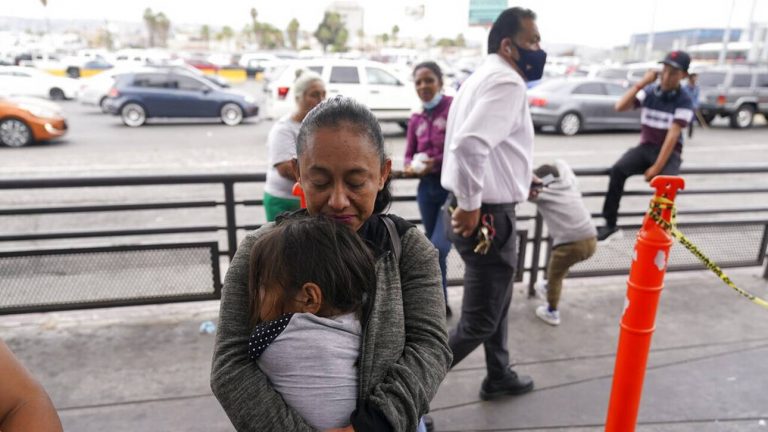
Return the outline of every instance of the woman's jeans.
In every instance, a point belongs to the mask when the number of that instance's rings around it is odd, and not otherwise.
[[[418,186],[417,199],[422,221],[426,235],[439,252],[439,263],[442,275],[444,295],[447,303],[447,290],[446,286],[447,266],[447,257],[451,248],[451,244],[446,237],[441,210],[447,199],[448,191],[443,189],[440,183],[440,174],[429,174],[421,179]]]

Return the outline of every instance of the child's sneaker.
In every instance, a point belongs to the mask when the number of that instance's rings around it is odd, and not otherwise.
[[[559,312],[558,310],[550,311],[548,305],[542,305],[537,308],[535,312],[537,317],[538,317],[545,322],[553,326],[557,326],[561,323]]]
[[[542,280],[539,281],[538,281],[534,284],[534,288],[536,295],[537,298],[541,300],[546,301],[547,299],[548,285],[546,281]]]

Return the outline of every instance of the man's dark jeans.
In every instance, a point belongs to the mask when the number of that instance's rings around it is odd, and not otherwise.
[[[622,197],[626,180],[629,176],[634,175],[642,174],[655,163],[661,148],[657,146],[645,144],[641,144],[628,150],[612,167],[610,173],[610,181],[602,212],[608,227],[616,227],[620,201]],[[673,151],[660,175],[678,175],[681,163],[680,153]]]

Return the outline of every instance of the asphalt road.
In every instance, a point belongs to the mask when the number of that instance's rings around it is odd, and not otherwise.
[[[18,149],[0,148],[0,170],[3,178],[92,176],[263,172],[265,168],[266,137],[273,121],[252,118],[235,127],[226,126],[215,120],[155,120],[141,128],[128,128],[121,123],[119,117],[103,114],[95,107],[85,106],[73,100],[62,103],[70,128],[68,135],[59,140]],[[757,115],[758,126],[748,130],[731,130],[722,120],[708,130],[697,130],[693,139],[685,143],[684,165],[714,165],[768,162],[768,125]],[[565,138],[552,132],[543,132],[536,136],[535,163],[563,157],[574,167],[588,167],[608,166],[638,140],[638,132],[591,132]],[[401,167],[406,136],[396,124],[383,124],[387,145],[396,167]],[[259,96],[258,87],[246,89]]]
[[[127,128],[118,117],[103,114],[95,107],[85,106],[73,100],[62,103],[70,128],[68,135],[60,140],[17,149],[0,147],[0,178],[38,178],[226,173],[256,173],[265,171],[266,138],[273,121],[252,118],[235,127],[226,126],[215,120],[156,121],[139,128]],[[37,207],[67,205],[222,199],[221,186],[198,186],[68,189],[0,191],[0,208]],[[0,234],[78,230],[83,228],[116,229],[127,226],[177,226],[207,224],[223,224],[223,209],[190,209],[170,212],[148,211],[91,215],[84,214],[23,217],[0,217]],[[708,166],[768,164],[768,126],[759,115],[756,127],[748,130],[731,130],[723,119],[710,129],[697,129],[693,139],[687,141],[684,150],[684,166]],[[590,132],[571,137],[558,136],[553,132],[541,132],[535,138],[535,165],[562,157],[574,167],[609,167],[625,150],[637,144],[639,132]],[[688,179],[689,187],[735,187],[754,185],[768,188],[768,181],[763,175],[721,177],[695,176]],[[743,207],[768,202],[768,194],[731,197],[725,204],[719,198],[702,196],[685,197],[688,208],[724,205]],[[386,144],[396,169],[401,168],[406,136],[396,124],[383,124]],[[238,223],[258,223],[265,220],[261,208],[238,209]],[[236,189],[238,198],[257,199],[261,197],[261,185],[242,185]],[[605,190],[607,179],[586,177],[581,181],[582,190]],[[397,203],[392,211],[410,218],[419,214],[413,203]],[[396,193],[415,193],[416,181],[396,182]],[[648,204],[630,198],[621,203],[623,209],[635,206],[639,210]],[[641,178],[631,178],[626,189],[648,188]],[[594,198],[586,201],[591,211],[598,212],[603,200]],[[256,86],[245,89],[258,96],[259,90]],[[532,212],[532,206],[524,205],[520,212]],[[65,245],[58,242],[50,242],[45,245]]]

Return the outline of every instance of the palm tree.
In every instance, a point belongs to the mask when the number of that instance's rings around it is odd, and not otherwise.
[[[157,25],[156,15],[152,12],[151,8],[146,8],[143,15],[143,19],[148,31],[148,46],[151,47],[155,46],[155,33]]]

